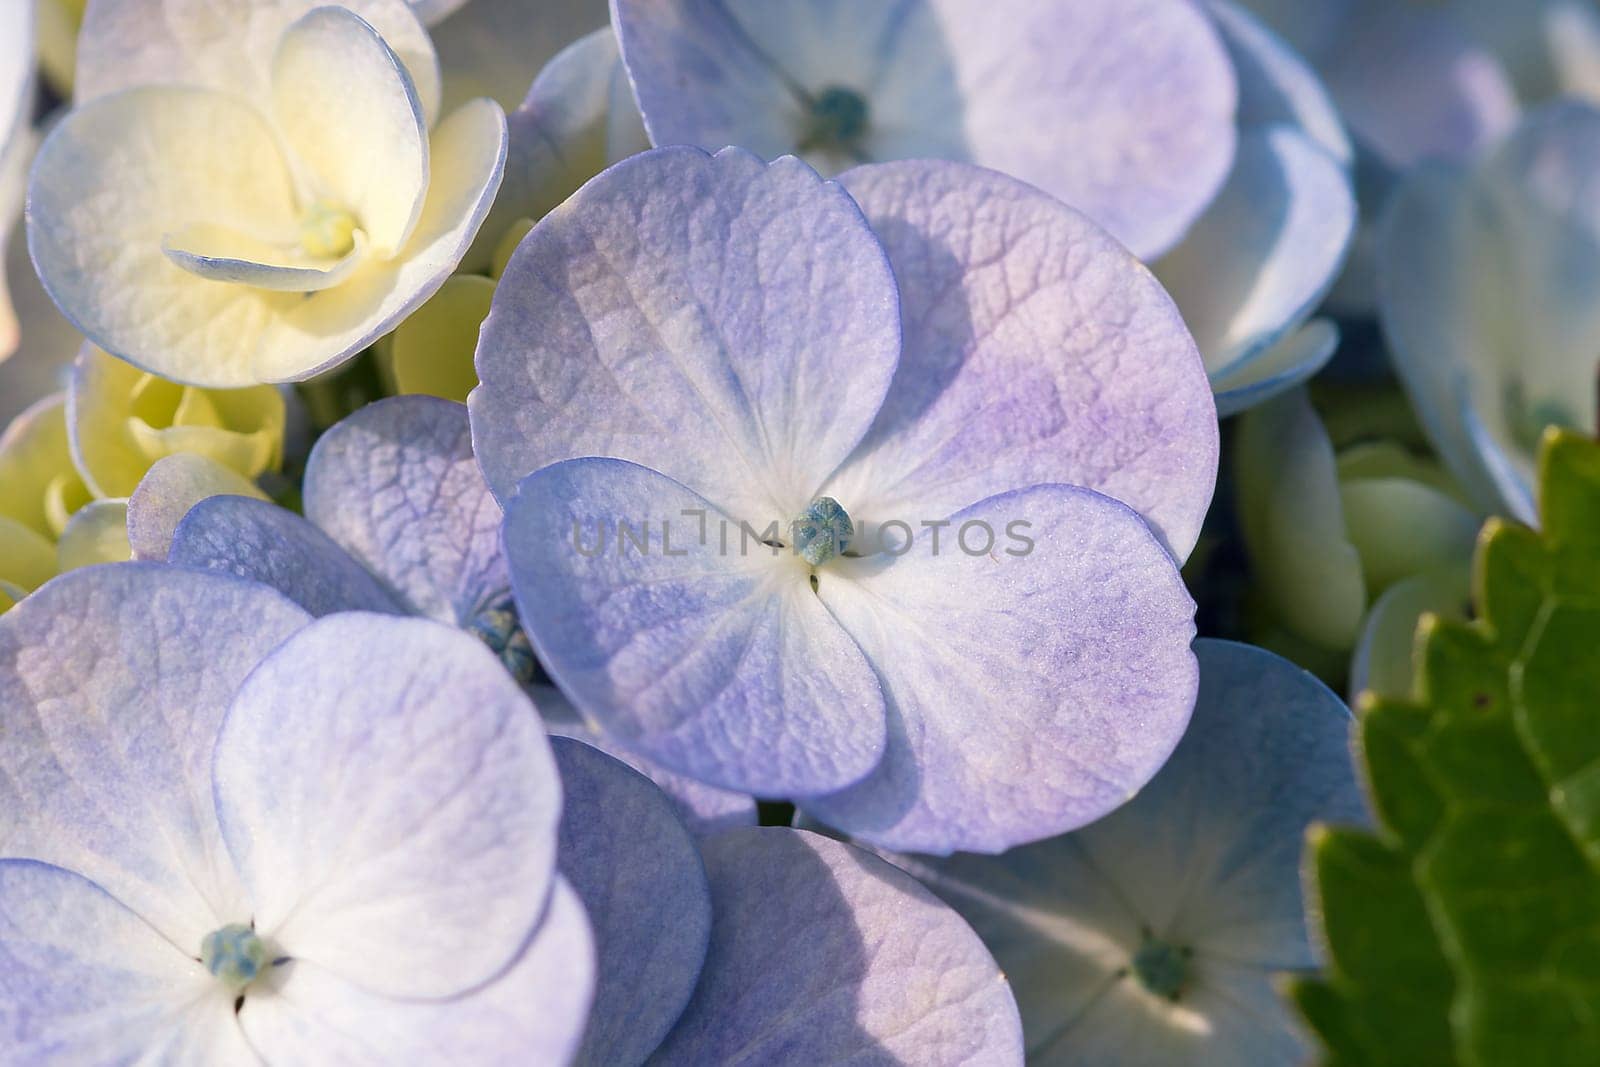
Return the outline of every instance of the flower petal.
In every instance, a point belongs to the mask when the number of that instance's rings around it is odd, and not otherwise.
[[[1313,319],[1229,371],[1213,379],[1219,418],[1226,418],[1262,403],[1305,383],[1322,370],[1335,354],[1340,342],[1339,328],[1329,319]]]
[[[82,505],[90,496],[73,469],[66,420],[66,396],[55,393],[36,402],[6,425],[0,436],[0,483],[6,487],[0,498],[0,513],[53,542],[60,534],[65,516],[51,514],[54,510],[71,511]],[[60,507],[51,507],[52,495]]]
[[[795,1063],[898,1062],[940,1067],[968,1064],[1021,1065],[1021,1034],[1012,994],[988,952],[966,924],[905,873],[852,846],[803,831],[769,827],[730,831],[702,845],[711,886],[714,921],[705,972],[687,1011],[651,1063],[666,1067],[730,1062]]]
[[[343,611],[367,611],[400,615],[409,613],[385,585],[311,523],[292,512],[265,501],[237,496],[214,496],[204,499],[193,507],[173,531],[168,562],[184,568],[227,574],[271,586],[317,617]]]
[[[375,1067],[400,1063],[430,1067],[463,1064],[491,1067],[570,1063],[583,1035],[594,984],[594,951],[582,906],[573,890],[557,876],[551,890],[549,906],[539,926],[515,962],[504,973],[480,987],[448,1000],[402,1000],[376,994],[307,959],[288,963],[271,994],[247,998],[238,1019],[252,1046],[268,1064],[334,1063]]]
[[[216,824],[209,771],[217,732],[229,698],[260,657],[310,620],[299,608],[263,586],[151,564],[124,564],[80,570],[56,579],[0,618],[0,697],[7,743],[0,747],[0,805],[8,814],[0,829],[0,855],[27,857],[67,867],[98,883],[187,954],[196,953],[205,934],[243,913],[244,893],[226,857]]]
[[[324,4],[322,0],[95,0],[93,11],[85,11],[79,38],[75,99],[80,103],[130,87],[148,84],[179,84],[231,91],[260,102],[269,92],[272,59],[280,39],[291,23]],[[428,32],[403,0],[340,0],[340,5],[369,23],[404,62],[430,126],[440,112],[440,69]]]
[[[1173,1062],[1217,1064],[1296,1062],[1304,1056],[1289,1009],[1272,991],[1273,972],[1315,966],[1302,915],[1299,869],[1305,831],[1313,820],[1366,821],[1349,751],[1350,714],[1334,694],[1304,671],[1262,649],[1205,639],[1195,644],[1202,679],[1193,721],[1173,755],[1151,782],[1121,809],[1074,833],[993,857],[957,856],[944,860],[892,856],[971,921],[1013,981],[1028,1038],[1030,1062]],[[1188,951],[1188,979],[1174,1002],[1146,991],[1130,966],[1147,936]]]
[[[160,562],[168,559],[175,530],[188,512],[201,501],[214,496],[241,496],[267,501],[266,495],[251,482],[232,470],[206,457],[190,453],[176,453],[155,462],[128,500],[127,531],[133,558]]]
[[[558,867],[577,892],[594,932],[599,961],[599,979],[589,1028],[578,1063],[604,1067],[638,1067],[661,1042],[686,1006],[705,961],[712,921],[710,893],[699,852],[668,799],[651,781],[595,748],[571,739],[555,738],[553,745],[562,780],[564,801]]]
[[[276,123],[316,197],[352,213],[378,257],[390,258],[402,248],[417,224],[429,183],[428,131],[420,103],[400,60],[371,26],[345,8],[319,7],[289,25],[278,43],[273,62],[271,106]]]
[[[1004,176],[957,164],[917,161],[858,168],[841,177],[888,249],[901,289],[905,339],[900,371],[870,433],[829,485],[829,492],[859,520],[938,520],[987,496],[1049,482],[1082,485],[1124,501],[1144,515],[1179,559],[1192,548],[1213,491],[1218,443],[1211,391],[1192,340],[1172,302],[1153,277],[1100,229],[1061,203]]]
[[[1299,131],[1285,125],[1253,128],[1242,134],[1230,180],[1182,244],[1158,263],[1156,272],[1182,311],[1214,380],[1219,380],[1265,350],[1308,317],[1335,280],[1356,227],[1357,213],[1349,176],[1336,159]]]
[[[264,660],[234,698],[218,738],[214,768],[217,809],[223,837],[250,897],[255,925],[290,957],[310,961],[377,996],[438,998],[458,995],[490,979],[515,960],[545,909],[554,873],[561,790],[548,743],[533,706],[490,652],[470,635],[426,620],[343,613],[317,621]]]
[[[198,946],[177,947],[95,883],[64,869],[27,860],[0,860],[0,1036],[10,1060],[20,1063],[159,1063],[183,1067],[252,1063],[253,1056],[234,1021],[228,992],[191,956]]]
[[[477,383],[473,360],[482,322],[488,313],[496,286],[494,280],[475,274],[454,274],[446,280],[436,294],[398,325],[391,337],[389,355],[395,391],[400,394],[424,394],[463,403]]]
[[[824,478],[854,447],[878,410],[899,356],[899,311],[894,281],[885,255],[850,198],[793,158],[766,164],[738,149],[713,156],[679,146],[638,155],[604,172],[524,237],[499,284],[477,353],[481,385],[468,400],[479,459],[497,496],[504,502],[523,476],[553,462],[587,456],[608,456],[652,465],[741,520],[785,522],[808,504]]]
[[[1305,59],[1247,10],[1230,0],[1207,0],[1207,7],[1216,24],[1234,67],[1239,86],[1238,124],[1245,129],[1255,126],[1284,124],[1297,127],[1347,169],[1354,163],[1354,151],[1336,108],[1317,75],[1308,66]],[[1252,6],[1260,10],[1263,0],[1252,0]]]
[[[786,5],[737,0],[726,5],[680,0],[617,0],[615,25],[647,128],[655,144],[742,145],[766,158],[803,149],[809,162],[835,172],[850,162],[927,157],[976,162],[1033,183],[1082,209],[1142,257],[1156,255],[1175,243],[1223,182],[1233,150],[1236,84],[1226,55],[1209,21],[1195,5],[1167,0],[1078,0],[1065,6],[1008,0],[983,5],[957,0],[910,5],[829,0]],[[856,144],[824,148],[809,144],[810,109],[832,88],[855,92],[866,104],[865,129]]]
[[[1195,694],[1193,604],[1173,563],[1138,516],[1117,502],[1077,487],[1042,486],[990,498],[950,517],[948,528],[928,527],[900,555],[847,559],[819,576],[818,597],[862,649],[883,685],[889,716],[889,744],[882,763],[863,783],[830,796],[806,799],[801,807],[824,822],[885,847],[940,853],[956,850],[994,852],[1084,825],[1123,803],[1157,771],[1184,731]]]
[[[304,485],[305,516],[400,597],[411,611],[455,626],[469,622],[489,598],[509,592],[510,582],[500,544],[501,512],[473,458],[467,411],[461,404],[421,396],[389,399],[364,407],[320,437],[308,461]]]
[[[884,743],[882,697],[869,665],[812,594],[797,557],[783,558],[707,501],[650,469],[615,460],[587,459],[556,464],[526,478],[508,510],[504,541],[523,624],[549,674],[577,705],[620,744],[668,768],[720,787],[768,797],[825,792],[857,781],[879,761]]]
[[[63,572],[100,563],[124,562],[133,558],[127,530],[127,500],[94,500],[86,504],[72,515],[57,544],[59,570]]]

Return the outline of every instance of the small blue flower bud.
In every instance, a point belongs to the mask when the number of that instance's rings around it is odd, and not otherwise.
[[[209,971],[232,989],[241,989],[250,984],[269,963],[267,946],[249,925],[236,923],[225,926],[207,935],[202,941],[201,960]]]
[[[854,533],[854,528],[847,511],[832,497],[822,497],[814,501],[792,524],[795,551],[812,566],[818,566],[845,551]]]

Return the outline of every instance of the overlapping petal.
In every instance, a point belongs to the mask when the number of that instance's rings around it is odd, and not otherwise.
[[[636,156],[606,171],[545,219],[524,239],[501,279],[477,354],[480,386],[469,399],[476,449],[491,486],[504,502],[524,475],[562,459],[599,455],[649,464],[741,520],[785,522],[807,504],[825,477],[854,448],[881,404],[899,355],[900,326],[894,279],[881,249],[851,199],[794,158],[766,164],[738,149],[707,155],[681,146]]]
[[[987,950],[964,922],[903,872],[851,846],[799,830],[752,828],[719,835],[702,846],[711,888],[714,921],[705,973],[683,1017],[651,1062],[664,1067],[730,1062],[795,1063],[895,1062],[951,1067],[961,1064],[1022,1064],[1022,1040],[1011,992]]]
[[[548,743],[533,707],[489,651],[468,635],[426,620],[343,613],[315,623],[277,649],[250,675],[230,706],[215,747],[216,808],[223,838],[247,892],[255,925],[291,956],[322,967],[373,995],[405,998],[457,996],[495,976],[515,960],[545,910],[554,877],[561,789]],[[351,670],[353,657],[366,657],[372,671]]]
[[[0,618],[0,719],[8,742],[0,748],[0,805],[8,814],[0,829],[0,855],[27,857],[62,866],[92,880],[191,957],[206,933],[247,913],[244,893],[217,832],[210,762],[224,710],[241,681],[263,656],[310,620],[304,612],[270,589],[243,581],[146,564],[122,564],[77,571],[57,579]]]
[[[266,495],[244,477],[208,458],[191,453],[176,453],[155,462],[128,500],[127,531],[133,559],[161,562],[168,559],[175,530],[190,510],[201,501],[214,496],[241,496],[267,501]]]
[[[1193,605],[1171,560],[1141,520],[1123,505],[1085,489],[1041,486],[991,498],[951,516],[948,529],[928,529],[902,554],[850,559],[819,575],[817,596],[868,657],[882,684],[890,723],[884,760],[862,784],[832,796],[803,800],[802,807],[823,821],[885,847],[941,853],[957,850],[995,852],[1083,825],[1124,803],[1158,770],[1182,734],[1194,700]]]

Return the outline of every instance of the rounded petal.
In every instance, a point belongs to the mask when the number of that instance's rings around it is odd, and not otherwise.
[[[1238,124],[1244,129],[1266,125],[1289,125],[1297,128],[1346,168],[1354,164],[1354,151],[1336,108],[1323,85],[1304,58],[1252,14],[1231,0],[1206,0],[1233,64],[1239,87]],[[1323,2],[1308,6],[1334,8],[1339,4]],[[1252,6],[1260,10],[1262,0],[1252,0]]]
[[[1349,694],[1353,705],[1366,692],[1399,699],[1409,698],[1414,692],[1416,635],[1424,614],[1467,621],[1471,610],[1470,567],[1448,565],[1413,575],[1393,584],[1374,602],[1366,618],[1350,666]]]
[[[1241,135],[1234,170],[1226,186],[1182,244],[1158,263],[1156,272],[1184,314],[1214,381],[1224,380],[1306,320],[1334,282],[1356,228],[1357,209],[1348,172],[1316,143],[1289,126],[1252,128]]]
[[[1193,722],[1170,760],[1137,796],[1107,817],[1076,832],[993,857],[955,856],[945,860],[893,857],[971,921],[1014,984],[1027,1038],[1029,1062],[1047,1065],[1087,1062],[1188,1063],[1221,1066],[1298,1062],[1306,1055],[1288,1007],[1272,990],[1274,972],[1315,966],[1302,915],[1299,869],[1305,831],[1312,821],[1366,821],[1349,751],[1350,715],[1337,697],[1308,674],[1269,652],[1225,641],[1197,641],[1201,682]],[[1186,953],[1186,978],[1175,1001],[1147,991],[1131,964],[1148,938]]]
[[[711,886],[714,922],[705,973],[686,1012],[651,1063],[666,1067],[730,1062],[799,1063],[893,1062],[945,1067],[976,1063],[1021,1066],[1023,1052],[1015,1001],[992,957],[965,922],[905,873],[851,846],[807,832],[782,828],[753,828],[721,834],[702,845]]]
[[[367,405],[322,435],[308,460],[304,485],[304,513],[310,521],[402,599],[411,612],[454,625],[468,623],[489,600],[505,594],[511,586],[500,544],[501,512],[473,458],[467,412],[462,405],[429,397],[401,397]]]
[[[318,621],[268,656],[244,683],[228,712],[216,745],[214,777],[221,833],[248,892],[255,924],[290,957],[311,962],[379,997],[440,998],[458,995],[488,980],[515,960],[546,907],[554,874],[561,791],[547,740],[534,708],[492,654],[473,637],[429,621],[343,613]]]
[[[180,452],[206,456],[248,480],[280,465],[287,417],[284,399],[274,387],[258,386],[240,390],[206,391],[166,381],[115,358],[92,345],[84,345],[75,363],[69,396],[69,421],[75,462],[96,497],[129,497],[155,461]]]
[[[437,293],[398,326],[392,336],[390,356],[396,391],[401,394],[424,394],[464,403],[477,381],[473,360],[482,322],[488,313],[496,286],[493,280],[477,275],[456,274],[447,279]]]
[[[0,514],[53,542],[63,530],[69,515],[89,500],[89,494],[73,466],[68,437],[65,395],[56,394],[43,398],[8,423],[0,437],[0,485],[7,487],[0,495]]]
[[[883,252],[850,197],[792,157],[767,164],[740,150],[711,155],[682,146],[645,153],[608,169],[536,226],[520,244],[499,283],[478,351],[479,387],[469,399],[477,454],[491,485],[503,502],[526,474],[563,459],[604,456],[649,464],[740,519],[786,521],[809,503],[824,478],[855,446],[879,409],[900,352],[900,321],[894,279]]]
[[[939,0],[915,5],[837,0],[785,6],[744,0],[721,4],[681,0],[617,0],[615,22],[625,61],[654,144],[693,143],[709,149],[736,143],[766,157],[801,150],[813,164],[835,171],[852,162],[926,157],[975,162],[1029,181],[1085,211],[1141,256],[1152,257],[1174,244],[1219,188],[1232,158],[1237,90],[1230,62],[1209,21],[1196,5],[1178,0],[1077,0],[1069,5],[1042,5],[1024,0],[975,5],[965,0]],[[856,93],[867,103],[866,129],[855,144],[827,149],[809,144],[807,131],[815,99],[837,87]]]
[[[501,180],[506,151],[506,118],[496,105],[479,99],[449,114],[433,132],[429,142],[429,180],[421,214],[408,242],[391,262],[369,261],[342,284],[313,298],[301,297],[275,321],[252,356],[249,381],[300,381],[340,364],[388,333],[439,290],[465,253],[489,209]]]
[[[1119,499],[1143,514],[1179,559],[1192,549],[1214,488],[1218,447],[1216,418],[1203,364],[1175,306],[1150,273],[1085,217],[1027,186],[995,173],[957,164],[917,161],[861,167],[841,177],[884,243],[900,284],[905,340],[899,371],[871,431],[827,488],[856,518],[938,520],[991,495],[1051,482],[1080,485]]]
[[[706,955],[712,921],[710,893],[699,852],[666,795],[643,776],[595,748],[571,739],[555,738],[553,746],[562,781],[564,799],[558,864],[577,893],[593,929],[598,952],[599,976],[590,1026],[576,1062],[601,1067],[635,1067],[643,1063],[677,1021],[698,981]]]
[[[1470,562],[1481,523],[1479,517],[1443,491],[1403,478],[1345,478],[1341,482],[1339,490],[1349,538],[1360,555],[1369,592],[1375,597],[1398,580],[1443,564],[1458,563],[1465,568]]]
[[[865,653],[883,685],[889,718],[889,744],[882,763],[863,783],[839,793],[802,802],[809,815],[883,847],[929,852],[997,852],[1089,823],[1126,801],[1157,771],[1182,734],[1195,698],[1194,606],[1172,561],[1138,516],[1116,501],[1076,487],[1042,486],[988,499],[950,517],[948,527],[926,526],[902,554],[864,557],[819,575],[818,597]]]
[[[450,1067],[461,1064],[492,1067],[571,1063],[584,1032],[595,981],[594,947],[577,894],[558,877],[551,888],[550,904],[536,932],[507,971],[479,988],[446,1000],[401,1000],[375,994],[310,960],[296,960],[284,966],[272,994],[247,998],[238,1020],[253,1049],[270,1064],[336,1063],[353,1067],[383,1067],[398,1063],[427,1067]]]
[[[306,614],[270,589],[250,583],[150,564],[124,564],[85,569],[59,577],[0,618],[0,716],[7,740],[0,750],[1,855],[29,857],[66,867],[96,882],[187,954],[195,953],[206,933],[246,913],[242,887],[223,853],[211,790],[211,758],[224,710],[241,681],[263,656],[310,620]]]
[[[504,538],[521,620],[550,675],[584,713],[620,744],[667,768],[727,789],[769,797],[826,792],[857,781],[880,760],[885,742],[882,697],[870,666],[810,590],[803,567],[762,544],[761,526],[746,527],[674,481],[643,467],[614,460],[588,459],[557,464],[528,477],[509,506]]]
[[[1349,541],[1331,442],[1302,389],[1282,395],[1244,414],[1239,424],[1235,459],[1240,527],[1251,561],[1255,589],[1280,623],[1308,641],[1325,648],[1345,650],[1352,647],[1368,603],[1361,556]]]
[[[390,258],[402,248],[417,224],[429,183],[428,128],[416,92],[399,58],[371,26],[346,8],[318,7],[291,24],[280,38],[273,58],[271,92],[272,113],[285,142],[317,197],[352,213],[378,257]]]
[[[130,87],[149,84],[179,84],[230,91],[255,100],[266,100],[271,80],[271,64],[279,41],[291,23],[324,4],[322,0],[95,0],[92,11],[86,11],[78,38],[78,62],[75,96],[79,104]],[[404,62],[430,126],[440,111],[440,67],[427,31],[404,0],[340,0],[339,5],[368,22]]]
[[[183,568],[233,575],[272,587],[316,617],[344,611],[367,611],[400,615],[409,613],[390,589],[311,523],[296,514],[265,501],[237,496],[216,496],[204,499],[192,508],[174,530],[167,561]]]
[[[1313,319],[1230,371],[1213,379],[1219,418],[1228,418],[1306,383],[1326,366],[1340,345],[1340,331],[1331,319]]]
[[[96,884],[68,870],[27,860],[0,860],[0,1033],[8,1058],[19,1063],[111,1063],[158,1062],[176,1067],[202,1067],[248,1063],[254,1057],[234,1022],[227,993],[191,954],[194,948],[180,949]]]
[[[133,558],[160,562],[168,559],[175,530],[187,513],[201,501],[214,496],[241,496],[266,501],[268,497],[254,484],[232,470],[204,456],[188,453],[178,453],[155,461],[127,502],[127,533]]]

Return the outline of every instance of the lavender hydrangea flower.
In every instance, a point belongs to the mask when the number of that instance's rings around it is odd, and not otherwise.
[[[1355,226],[1348,142],[1322,86],[1303,61],[1254,19],[1225,0],[1079,0],[1070,4],[936,0],[766,4],[741,0],[615,0],[614,23],[645,126],[655,144],[739,145],[768,158],[793,151],[827,174],[857,163],[928,157],[976,162],[1029,181],[1080,209],[1156,268],[1192,327],[1226,416],[1311,377],[1332,355],[1338,335],[1326,321],[1302,329],[1336,276]]]
[[[994,857],[891,857],[967,916],[995,953],[1017,989],[1031,1064],[1122,1063],[1272,1067],[1302,1063],[1307,1055],[1288,1008],[1273,989],[1274,974],[1316,966],[1303,918],[1298,872],[1306,830],[1313,821],[1360,822],[1365,816],[1349,753],[1350,713],[1330,690],[1285,660],[1248,646],[1203,639],[1195,644],[1201,667],[1200,696],[1189,731],[1159,775],[1127,805],[1083,830]]]
[[[582,1040],[593,983],[594,953],[583,909],[556,871],[561,792],[548,743],[532,706],[478,642],[428,621],[350,614],[318,621],[262,585],[144,563],[84,569],[54,581],[0,620],[0,698],[7,744],[0,748],[0,787],[8,817],[0,833],[0,1032],[9,1055],[28,1061],[193,1063],[564,1062]]]
[[[1193,700],[1192,608],[1167,549],[1182,559],[1192,547],[1214,483],[1218,429],[1203,367],[1174,306],[1152,277],[1099,228],[1040,192],[990,171],[932,160],[861,168],[832,185],[792,157],[767,165],[744,152],[658,149],[616,165],[537,225],[510,260],[477,352],[481,384],[469,399],[475,448],[491,487],[509,505],[505,538],[519,610],[543,664],[576,705],[619,744],[677,772],[741,793],[797,797],[827,821],[900,848],[997,850],[1083,824],[1125,801],[1159,766],[1180,736]],[[740,546],[741,524],[776,529],[829,497],[865,532],[899,519],[917,542],[875,550],[873,534],[815,568],[778,548]],[[590,551],[596,526],[646,522],[649,551]]]
[[[514,605],[500,540],[501,512],[473,458],[466,407],[431,397],[409,395],[369,404],[322,435],[308,459],[303,489],[304,518],[265,501],[233,495],[196,499],[215,486],[185,461],[167,467],[140,487],[128,505],[130,541],[145,558],[164,558],[176,565],[244,577],[273,587],[317,617],[347,610],[417,615],[469,631],[485,641],[519,683],[530,689],[553,731],[605,745],[542,676]],[[754,802],[749,797],[693,782],[632,758],[676,798],[696,831],[711,831],[755,822]]]
[[[1600,322],[1592,296],[1600,273],[1600,200],[1594,178],[1600,159],[1600,111],[1587,104],[1560,101],[1531,112],[1493,152],[1471,165],[1436,164],[1417,169],[1389,202],[1378,242],[1380,312],[1397,371],[1435,449],[1478,507],[1487,512],[1506,510],[1525,521],[1537,522],[1532,485],[1538,441],[1546,426],[1593,428],[1600,420],[1596,383]]]

